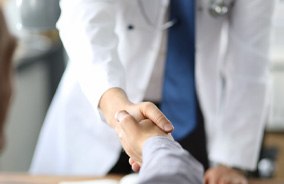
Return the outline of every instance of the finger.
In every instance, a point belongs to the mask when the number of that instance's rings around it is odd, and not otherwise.
[[[139,172],[140,168],[140,165],[136,163],[134,163],[130,166],[132,166],[132,170],[135,172]]]
[[[131,157],[129,159],[129,163],[131,166],[134,165],[138,165],[140,168],[141,163],[140,163],[136,161]]]
[[[218,181],[216,177],[212,176],[208,176],[210,177],[205,177],[204,182],[205,180],[205,184],[217,184],[217,180]]]
[[[221,177],[218,181],[218,184],[231,184],[229,183],[234,184],[234,183],[232,180],[230,183],[230,179],[225,177]]]
[[[219,183],[222,184],[247,184],[247,183],[246,179],[240,176],[234,175],[228,175],[224,176],[219,179]]]
[[[209,179],[205,174],[204,179],[204,184],[209,184]]]
[[[173,131],[174,128],[170,121],[169,121],[163,113],[159,110],[157,106],[150,102],[144,102],[140,107],[143,115],[151,120],[159,127],[163,130],[168,133]]]
[[[220,178],[218,184],[244,184],[240,178],[233,176],[227,175],[229,176],[224,176]]]
[[[218,179],[219,175],[218,177],[216,172],[213,172],[216,170],[210,169],[206,171],[204,177],[205,184],[217,184]]]
[[[129,164],[131,165],[132,169],[134,172],[138,172],[140,170],[140,166],[135,160],[130,157],[129,160]]]
[[[129,164],[131,165],[136,162],[131,158],[129,158]]]

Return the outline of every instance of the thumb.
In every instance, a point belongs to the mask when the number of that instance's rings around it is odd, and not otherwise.
[[[135,118],[130,115],[127,111],[123,110],[120,110],[122,111],[118,111],[115,115],[115,119],[119,122],[119,125],[122,129],[126,135],[131,134],[129,133],[134,134],[138,133],[139,129],[139,127],[138,123],[135,119]]]
[[[172,132],[174,128],[170,121],[169,121],[163,113],[159,110],[157,106],[152,103],[148,102],[144,102],[140,107],[142,112],[144,116],[151,120],[159,127],[163,130],[168,133]]]

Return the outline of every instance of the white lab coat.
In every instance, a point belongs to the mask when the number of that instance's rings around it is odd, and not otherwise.
[[[61,16],[58,22],[58,26],[63,43],[70,58],[69,63],[48,113],[41,132],[31,167],[31,172],[39,174],[90,175],[102,175],[107,173],[117,160],[121,149],[120,145],[115,133],[104,121],[97,107],[101,95],[108,89],[112,87],[120,87],[125,89],[130,99],[134,102],[139,102],[143,100],[147,86],[160,50],[164,31],[162,30],[168,6],[168,0],[140,0],[140,9],[138,0],[61,0]],[[265,0],[237,0],[229,16],[216,18],[209,15],[207,0],[198,0],[196,15],[197,22],[196,53],[196,78],[198,96],[205,119],[205,126],[207,134],[209,157],[211,161],[247,169],[255,169],[262,139],[267,112],[268,102],[269,66],[268,55],[270,22],[274,2]],[[228,39],[223,58],[220,43],[222,26],[228,21]],[[129,25],[134,26],[132,30],[127,29]]]

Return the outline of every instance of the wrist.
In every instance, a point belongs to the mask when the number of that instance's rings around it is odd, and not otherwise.
[[[111,88],[104,92],[99,102],[99,108],[101,111],[104,117],[108,123],[109,124],[113,127],[115,122],[116,122],[115,117],[115,113],[121,110],[125,110],[128,106],[132,104],[128,99],[128,98],[125,92],[120,88]]]
[[[214,163],[213,162],[212,167],[222,167],[232,170],[245,177],[247,177],[251,176],[251,172],[247,170],[237,167],[233,166],[231,166],[221,163]]]

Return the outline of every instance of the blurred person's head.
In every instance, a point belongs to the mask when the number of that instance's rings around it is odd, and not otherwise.
[[[12,73],[11,74],[12,68],[12,60],[16,45],[16,41],[14,37],[9,33],[2,10],[0,6],[0,151],[3,150],[5,143],[5,139],[4,124],[7,114],[11,96],[12,94],[12,81],[11,77]],[[0,1],[0,5],[1,5],[2,1]]]

